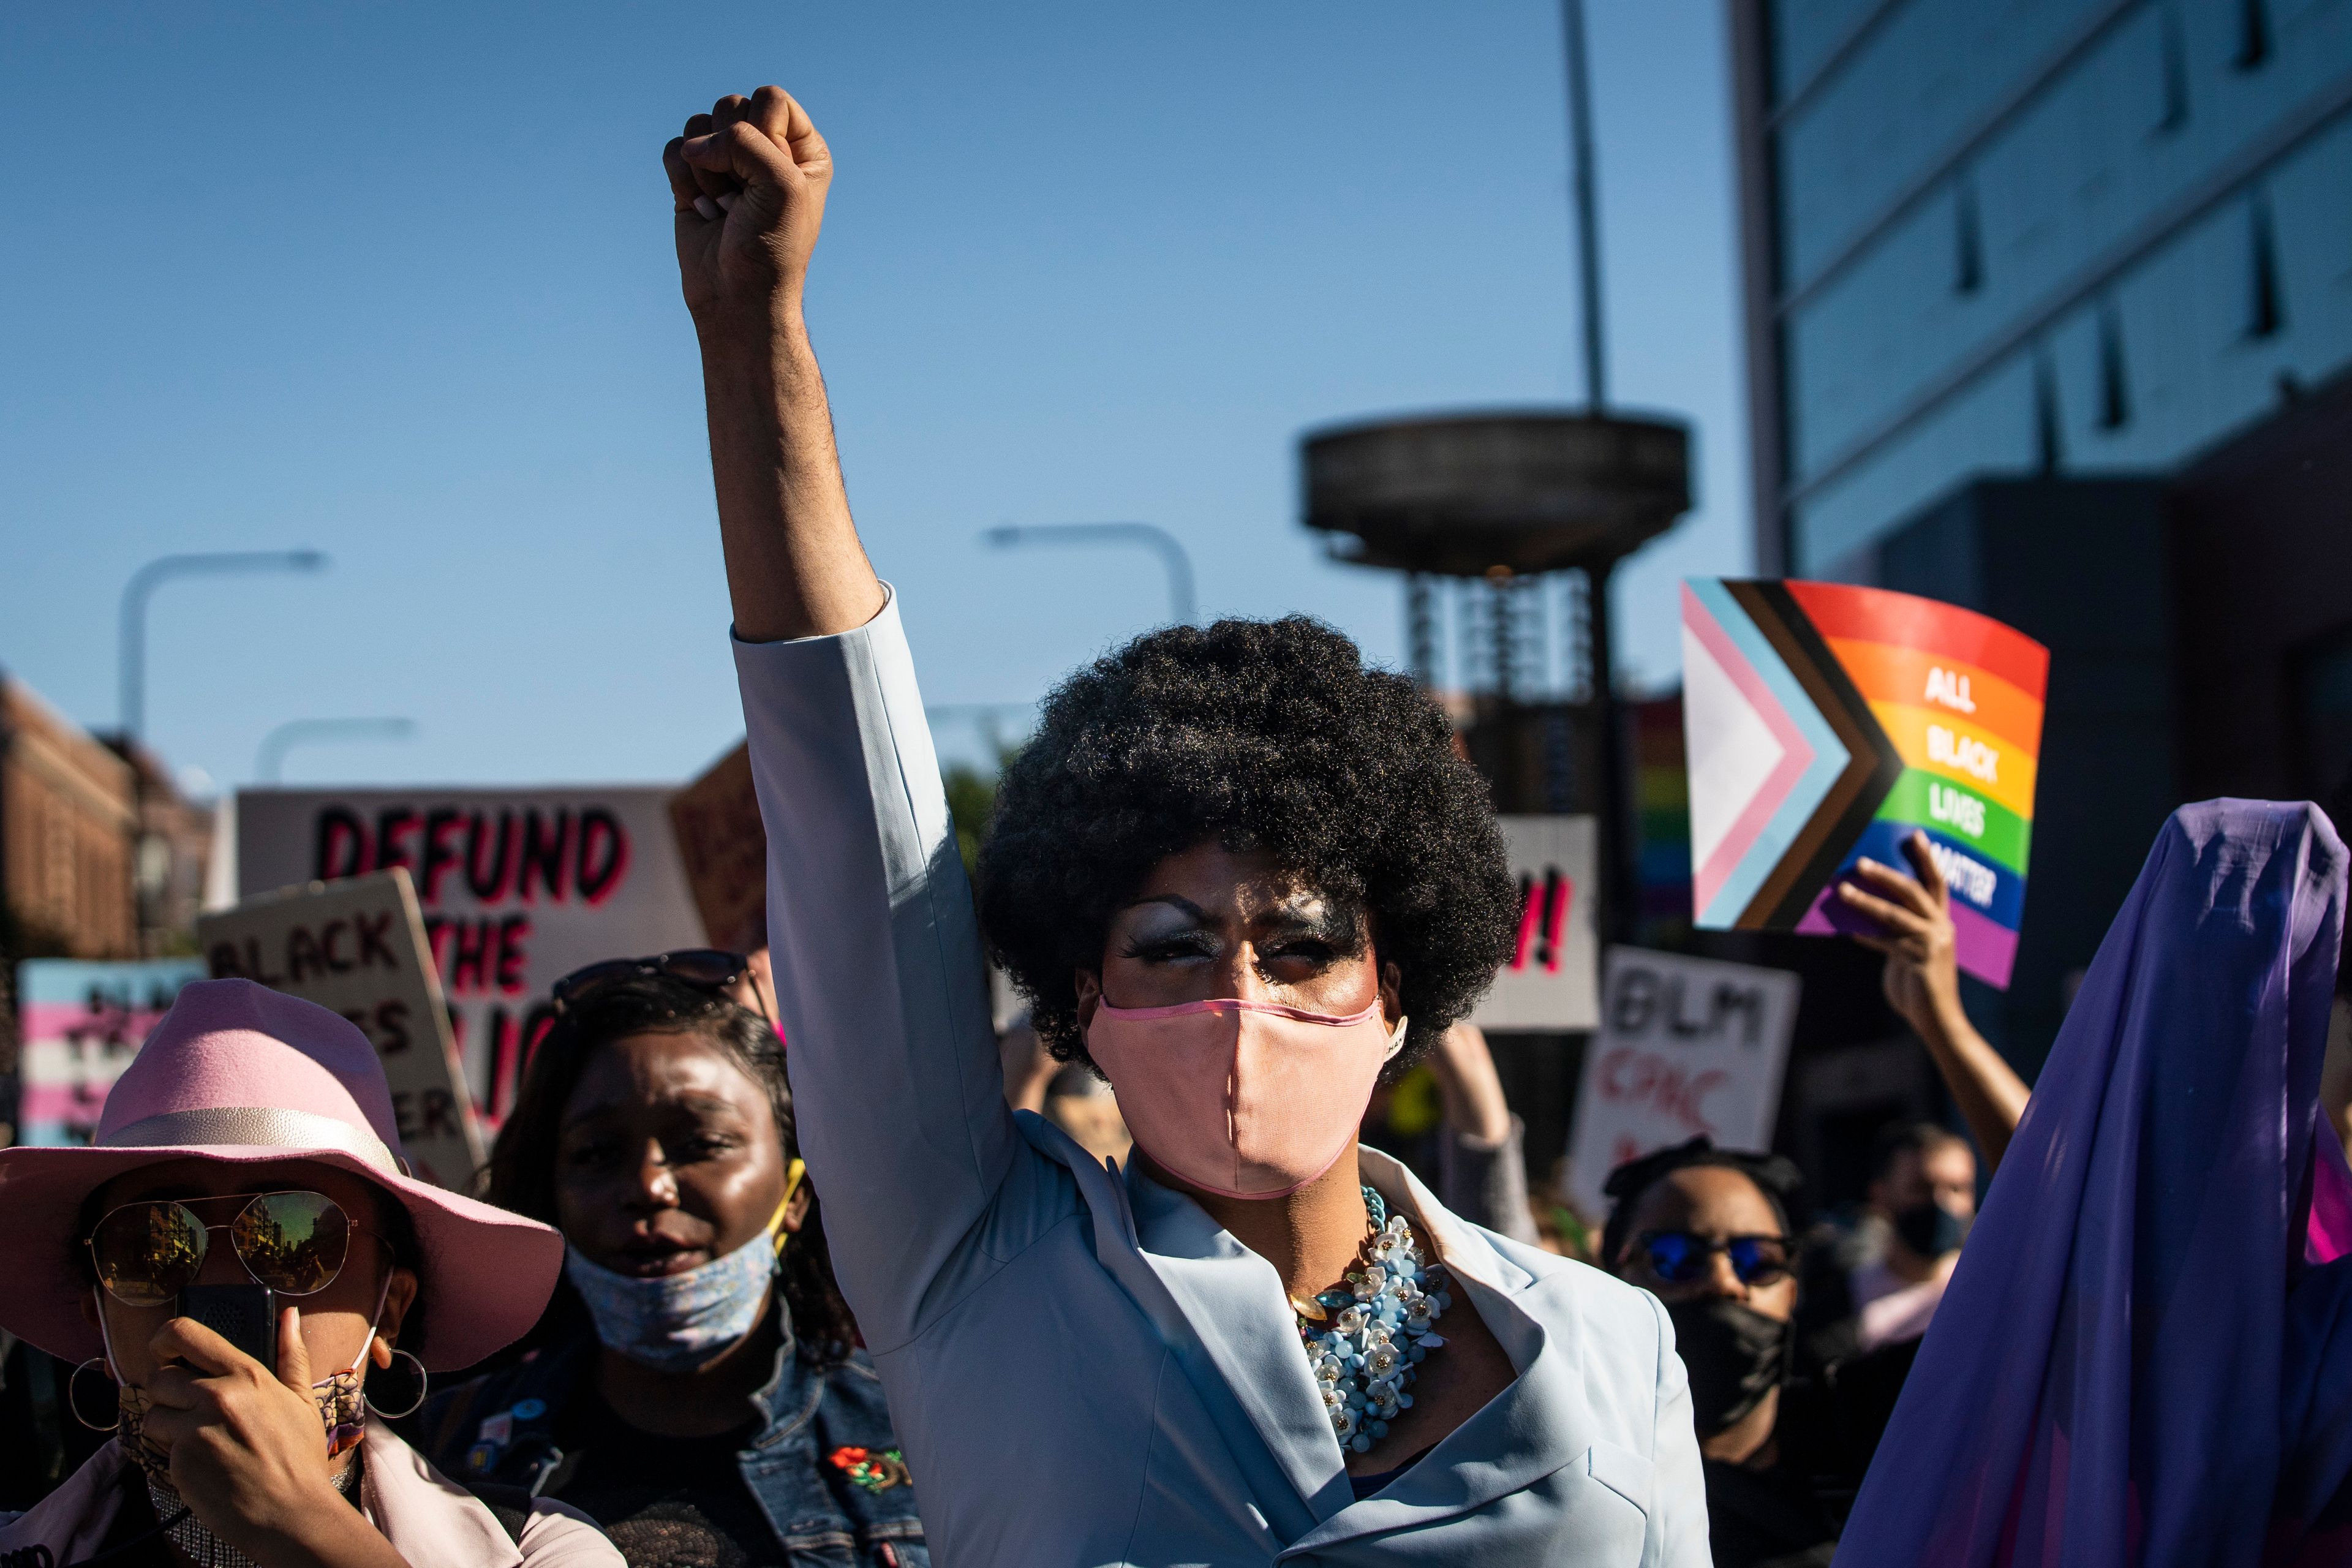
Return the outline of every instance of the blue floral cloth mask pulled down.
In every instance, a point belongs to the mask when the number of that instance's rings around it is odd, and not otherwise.
[[[781,1230],[785,1212],[803,1175],[802,1161],[791,1162],[784,1194],[768,1226],[750,1241],[704,1265],[673,1275],[646,1278],[629,1276],[604,1268],[568,1246],[564,1271],[589,1310],[601,1342],[628,1358],[664,1372],[683,1373],[698,1368],[748,1334],[757,1325],[789,1234]]]

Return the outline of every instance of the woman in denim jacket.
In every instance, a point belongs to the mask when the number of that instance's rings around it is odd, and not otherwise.
[[[441,1396],[421,1420],[424,1443],[451,1475],[566,1501],[597,1520],[636,1568],[834,1563],[917,1568],[929,1563],[908,1476],[876,1375],[835,1285],[813,1191],[803,1182],[782,1043],[766,1019],[728,998],[747,967],[734,955],[696,952],[593,966],[557,986],[558,1020],[540,1047],[491,1158],[491,1200],[558,1226],[567,1240],[566,1280],[527,1358]]]

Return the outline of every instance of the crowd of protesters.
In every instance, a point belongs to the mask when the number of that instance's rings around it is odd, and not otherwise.
[[[2223,801],[2177,815],[2091,968],[2033,1097],[1961,1008],[1945,888],[1924,837],[1837,883],[1967,1130],[1904,1121],[1880,1133],[1860,1224],[1832,1234],[1786,1158],[1696,1140],[1621,1165],[1593,1238],[1527,1181],[1529,1152],[1471,1010],[1511,943],[1517,904],[1487,796],[1431,703],[1327,627],[1298,618],[1153,632],[1070,676],[1005,775],[973,900],[948,817],[895,595],[871,571],[851,521],[800,297],[832,170],[799,105],[771,87],[696,116],[666,152],[686,295],[700,339],[738,668],[775,887],[768,952],[617,957],[566,977],[475,1197],[410,1175],[373,1048],[340,1016],[236,979],[189,985],[111,1091],[89,1147],[0,1150],[0,1323],[48,1392],[0,1389],[0,1425],[73,1424],[100,1436],[0,1515],[0,1564],[714,1567],[775,1563],[1596,1563],[1655,1564],[2338,1563],[2352,1538],[2352,1178],[2321,1101],[2345,894],[2344,847],[2315,808]],[[1440,1109],[1420,1173],[1361,1137],[1374,1101],[1425,1061]],[[1001,1036],[984,1000],[992,960],[1028,1005]]]

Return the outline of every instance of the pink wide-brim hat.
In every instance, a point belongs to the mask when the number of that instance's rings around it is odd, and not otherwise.
[[[111,1177],[142,1166],[191,1158],[239,1165],[304,1160],[346,1171],[379,1186],[407,1211],[422,1256],[415,1320],[422,1329],[421,1358],[430,1371],[467,1367],[520,1338],[536,1323],[561,1273],[564,1247],[551,1226],[436,1187],[407,1173],[384,1073],[372,1044],[350,1020],[323,1007],[237,978],[188,984],[109,1093],[91,1146],[0,1148],[0,1229],[9,1267],[0,1273],[0,1327],[69,1363],[102,1354],[101,1336],[84,1314],[94,1287],[78,1252],[85,1200]]]

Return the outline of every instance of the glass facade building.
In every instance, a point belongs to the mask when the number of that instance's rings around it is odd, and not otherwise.
[[[2352,369],[2352,0],[1732,0],[1760,568],[1790,575],[1851,576],[1889,531],[1973,479],[2173,473]]]

